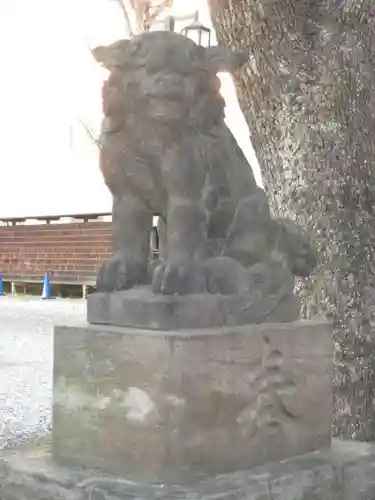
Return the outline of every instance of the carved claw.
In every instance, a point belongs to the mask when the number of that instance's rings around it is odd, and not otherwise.
[[[102,266],[98,274],[97,281],[97,290],[101,292],[109,292],[123,290],[127,290],[141,283],[145,280],[145,265],[125,258],[121,255],[115,255]]]
[[[161,294],[170,295],[174,294],[183,295],[195,293],[202,293],[206,291],[206,282],[204,269],[201,263],[193,262],[170,263],[167,261],[161,263],[154,271],[152,286],[152,289],[155,294]]]

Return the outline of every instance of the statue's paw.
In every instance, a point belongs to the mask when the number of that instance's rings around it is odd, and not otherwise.
[[[170,295],[174,294],[183,295],[197,293],[202,293],[206,291],[206,282],[203,264],[198,262],[172,262],[165,261],[158,265],[154,270],[152,285],[152,289],[155,294],[161,294]]]
[[[283,293],[288,295],[293,293],[295,279],[288,267],[284,266],[282,262],[270,260],[266,261],[260,262],[248,268],[247,272],[250,288],[255,290],[259,290],[264,296],[268,296]]]
[[[221,294],[225,295],[246,293],[249,292],[249,282],[246,269],[239,263],[233,259],[228,257],[218,257],[207,260],[205,264],[207,281],[207,292],[214,294]]]
[[[146,272],[144,264],[127,259],[121,254],[117,254],[104,263],[99,272],[97,278],[97,290],[101,292],[109,292],[123,290],[127,290],[138,284],[142,283],[145,279]]]

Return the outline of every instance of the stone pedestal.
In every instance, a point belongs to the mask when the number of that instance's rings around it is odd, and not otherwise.
[[[195,294],[183,296],[173,295],[167,296],[153,294],[149,287],[137,287],[131,290],[112,293],[94,293],[88,297],[87,316],[89,323],[161,330],[195,329],[242,325],[266,322],[290,322],[299,317],[300,307],[299,297],[292,295],[280,298],[277,294],[266,298],[259,290],[255,290],[250,294],[226,295],[212,294]]]
[[[85,325],[70,327],[59,326],[55,328],[54,351],[53,453],[57,461],[94,468],[144,482],[161,481],[181,483],[194,477],[209,476],[246,469],[253,466],[302,454],[329,446],[331,425],[331,380],[332,346],[331,326],[324,322],[296,322],[288,324],[269,324],[174,331],[145,330],[125,327]]]
[[[185,485],[168,484],[158,485],[132,482],[123,477],[102,474],[95,470],[60,466],[51,458],[49,442],[31,443],[12,450],[3,451],[0,461],[0,500],[179,500],[345,500],[373,500],[375,488],[375,445],[356,442],[342,442],[333,440],[332,449],[315,452],[299,457],[249,470],[222,475]]]

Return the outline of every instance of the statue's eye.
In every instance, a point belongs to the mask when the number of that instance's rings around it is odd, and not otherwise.
[[[161,76],[157,76],[154,80],[155,85],[158,86],[162,86],[163,84],[163,78]]]
[[[128,50],[128,54],[131,56],[135,56],[136,54],[139,50],[141,46],[140,42],[132,41],[129,46]]]

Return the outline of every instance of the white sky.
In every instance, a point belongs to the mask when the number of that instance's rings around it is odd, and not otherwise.
[[[124,22],[109,0],[13,0],[8,2],[1,2],[0,11],[0,117],[1,158],[0,165],[0,217],[6,217],[111,211],[111,198],[102,180],[98,165],[96,147],[91,144],[79,123],[82,119],[94,129],[98,128],[100,117],[100,91],[103,75],[102,71],[91,58],[88,47],[109,43],[124,36]],[[249,139],[248,129],[237,104],[231,79],[224,75],[224,92],[227,102],[227,121],[238,141],[251,163],[260,182],[259,169]],[[194,12],[201,0],[175,0],[176,11],[183,14]],[[201,19],[205,24],[209,24],[207,8],[201,9]],[[189,5],[189,11],[180,6]]]

